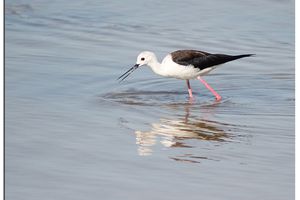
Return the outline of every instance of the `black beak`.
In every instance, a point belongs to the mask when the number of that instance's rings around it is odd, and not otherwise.
[[[117,81],[118,79],[120,83],[121,82],[126,78],[134,71],[139,67],[139,64],[136,64],[127,71],[119,77],[118,77]]]

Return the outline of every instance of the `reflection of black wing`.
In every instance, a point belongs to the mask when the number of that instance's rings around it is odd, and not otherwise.
[[[193,65],[193,66],[202,70],[206,68],[225,63],[234,60],[241,58],[246,57],[253,55],[254,54],[247,54],[234,56],[222,54],[210,54],[206,52],[199,51],[193,50],[180,50],[172,53],[171,53],[173,61],[181,65]]]

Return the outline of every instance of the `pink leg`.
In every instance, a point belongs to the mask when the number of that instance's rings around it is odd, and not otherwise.
[[[186,80],[187,85],[189,94],[190,99],[191,98],[193,98],[192,91],[189,80]]]
[[[217,101],[220,101],[221,99],[221,97],[209,84],[199,76],[196,78],[201,81],[206,87],[208,89],[215,95]]]

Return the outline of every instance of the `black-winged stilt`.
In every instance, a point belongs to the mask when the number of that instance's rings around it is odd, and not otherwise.
[[[122,81],[132,73],[136,69],[141,66],[146,65],[150,66],[153,71],[157,74],[166,77],[171,77],[179,79],[186,80],[187,85],[190,98],[193,98],[192,91],[190,84],[189,79],[198,79],[214,94],[217,101],[221,101],[221,96],[201,77],[217,67],[219,65],[231,61],[245,57],[249,57],[255,54],[246,54],[231,56],[233,55],[217,54],[213,54],[202,51],[194,50],[178,50],[169,54],[163,59],[162,63],[159,63],[156,56],[153,52],[145,51],[142,52],[138,55],[136,64],[131,68],[119,77],[118,80]]]

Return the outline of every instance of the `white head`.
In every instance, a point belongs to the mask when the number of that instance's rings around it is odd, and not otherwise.
[[[123,74],[117,79],[121,81],[122,81],[127,77],[135,70],[141,66],[146,65],[150,66],[151,68],[156,65],[158,64],[157,59],[154,53],[152,53],[154,52],[144,51],[140,53],[137,58],[136,64]]]
[[[137,58],[136,65],[140,66],[147,65],[152,63],[157,62],[157,59],[154,53],[149,51],[144,51],[140,53]]]

